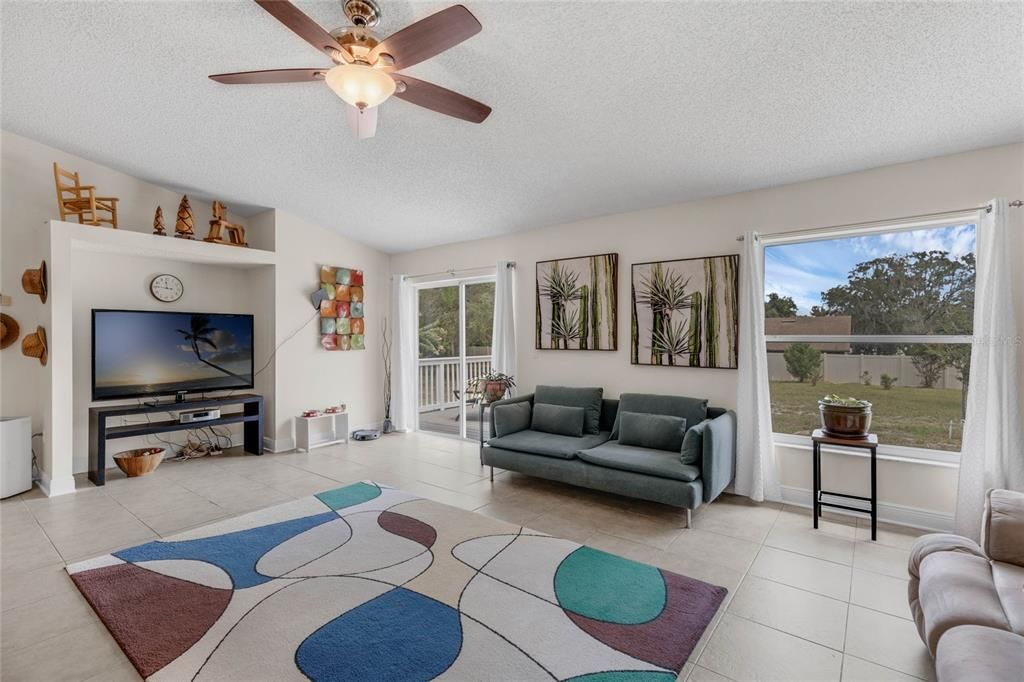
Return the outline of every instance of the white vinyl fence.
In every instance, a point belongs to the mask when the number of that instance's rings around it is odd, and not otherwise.
[[[456,406],[460,403],[455,395],[456,390],[461,395],[465,388],[459,380],[459,357],[454,357],[423,359],[418,360],[419,406],[420,412],[444,409]],[[491,370],[491,355],[485,356],[466,356],[467,379],[484,375]]]
[[[879,385],[883,373],[897,378],[896,387],[919,387],[923,384],[910,356],[893,354],[889,355],[835,354],[823,353],[823,381],[829,383],[862,383],[863,372],[869,372],[872,385]],[[768,352],[769,377],[770,381],[792,381],[796,379],[787,371],[785,360],[782,352]],[[955,368],[947,367],[933,387],[938,388],[961,389]]]

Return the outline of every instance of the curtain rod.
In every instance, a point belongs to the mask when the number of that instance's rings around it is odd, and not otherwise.
[[[817,228],[810,228],[765,234],[764,236],[772,238],[803,234],[815,233],[864,226],[931,218],[984,210],[991,213],[992,207],[991,203],[980,206],[930,213],[878,220],[835,225]],[[1024,200],[1015,200],[1008,203],[1009,207],[1024,207]],[[741,235],[736,238],[736,241],[743,241],[745,237]]]
[[[482,267],[468,268],[457,270],[453,267],[437,272],[412,275],[406,275],[404,279],[412,279],[444,275],[448,275],[453,277],[490,270],[490,266],[480,266]],[[506,263],[506,268],[516,269],[516,262],[512,261]]]

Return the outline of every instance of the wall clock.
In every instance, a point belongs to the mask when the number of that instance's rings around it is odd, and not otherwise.
[[[150,284],[150,293],[158,300],[164,302],[174,302],[181,298],[183,294],[183,285],[180,279],[173,275],[169,274],[160,274],[153,278]]]

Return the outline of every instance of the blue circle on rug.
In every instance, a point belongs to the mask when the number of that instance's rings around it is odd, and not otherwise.
[[[304,640],[296,652],[295,661],[302,673],[316,682],[340,680],[430,680],[444,672],[455,660],[461,650],[462,636],[459,614],[455,609],[421,594],[402,588],[396,588],[343,614],[321,627]]]

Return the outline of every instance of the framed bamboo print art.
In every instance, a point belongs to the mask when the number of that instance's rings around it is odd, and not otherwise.
[[[720,256],[641,263],[632,265],[631,282],[631,364],[735,369],[737,365],[738,307],[738,255]]]
[[[536,267],[536,318],[535,341],[536,349],[571,350],[617,350],[617,317],[618,253],[537,262]]]

